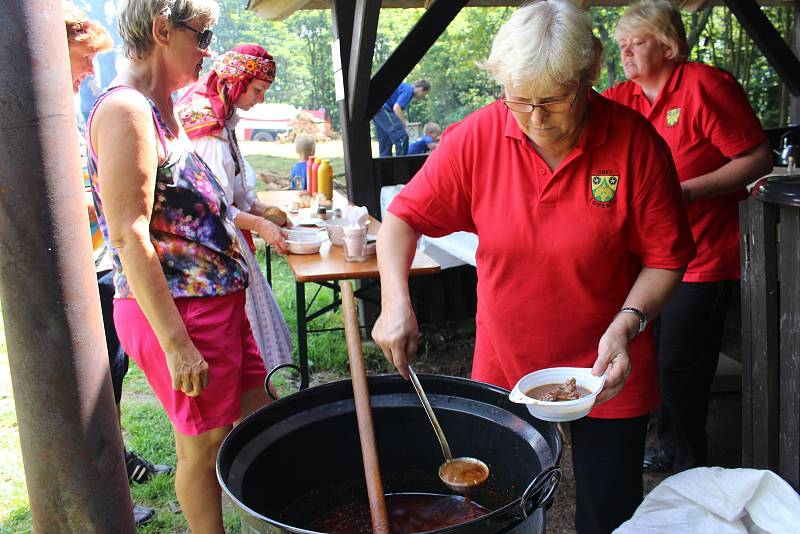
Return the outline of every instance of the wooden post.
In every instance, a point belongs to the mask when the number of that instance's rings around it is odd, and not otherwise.
[[[744,467],[778,470],[779,400],[779,356],[778,291],[777,264],[777,205],[751,198],[746,201],[747,220],[743,221],[742,236],[745,241],[742,252],[743,261],[742,278],[742,355],[743,377],[742,386],[743,422],[742,457]]]
[[[373,173],[370,132],[370,118],[356,122],[351,120],[348,103],[350,92],[348,76],[350,66],[356,4],[351,0],[332,0],[333,38],[338,39],[341,59],[344,93],[344,98],[338,101],[341,123],[348,197],[353,204],[367,206],[373,216],[379,193]],[[358,72],[356,76],[369,78],[371,72],[367,69],[362,72]]]
[[[742,465],[746,467],[753,465],[752,403],[750,401],[752,389],[752,375],[751,371],[752,363],[751,351],[753,334],[751,320],[751,289],[750,278],[751,274],[750,257],[750,245],[752,232],[750,216],[750,208],[753,202],[749,199],[739,204],[740,235],[740,263],[741,281],[740,288],[741,310],[741,363],[742,367],[741,386],[742,398],[741,402],[742,418]]]
[[[794,206],[780,205],[780,263],[779,267],[780,293],[780,434],[779,473],[796,491],[800,491],[800,384],[798,380],[800,376],[800,208]]]
[[[0,21],[7,31],[0,33],[0,102],[4,103],[0,127],[0,299],[5,305],[3,318],[8,346],[8,358],[34,533],[134,533],[131,499],[123,455],[123,446],[114,400],[82,183],[67,43],[61,2],[54,0],[15,0],[2,3]]]
[[[792,48],[795,54],[797,54],[800,47],[800,8],[797,2],[794,2],[793,13],[793,26],[794,40]],[[790,93],[790,124],[796,124],[800,123],[800,97]]]

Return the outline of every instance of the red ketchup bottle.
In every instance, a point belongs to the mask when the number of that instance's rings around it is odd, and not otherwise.
[[[312,156],[306,160],[306,170],[305,189],[311,194],[311,182],[312,168],[314,161],[314,157]]]
[[[314,157],[314,162],[312,166],[311,181],[310,191],[311,195],[315,195],[318,191],[318,169],[321,162],[320,158]]]

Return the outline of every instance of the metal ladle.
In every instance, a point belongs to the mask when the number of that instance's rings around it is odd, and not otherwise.
[[[425,393],[411,365],[408,366],[411,381],[433,427],[441,446],[445,462],[441,464],[438,470],[438,474],[443,483],[456,493],[467,494],[471,489],[480,485],[487,480],[490,472],[488,466],[480,460],[470,457],[463,457],[453,458],[447,441]]]

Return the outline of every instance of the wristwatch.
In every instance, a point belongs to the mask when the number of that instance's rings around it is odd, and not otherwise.
[[[637,335],[642,333],[645,329],[647,325],[647,318],[644,312],[634,307],[627,306],[621,308],[617,313],[618,316],[621,313],[629,313],[633,314],[638,318],[639,322],[639,327]]]

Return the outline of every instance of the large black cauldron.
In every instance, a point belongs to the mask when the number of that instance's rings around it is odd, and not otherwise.
[[[217,464],[218,480],[239,511],[245,533],[308,533],[308,523],[347,503],[367,499],[351,383],[345,380],[308,389],[281,399],[251,415],[232,431],[220,448]],[[554,425],[533,418],[523,406],[509,402],[506,390],[470,380],[433,375],[419,375],[455,456],[475,456],[488,463],[492,474],[486,483],[474,491],[473,499],[493,512],[469,523],[434,531],[438,533],[531,533],[544,531],[544,507],[551,498],[560,478],[559,462],[562,446]],[[443,456],[427,417],[410,384],[397,375],[369,377],[369,385],[378,453],[385,493],[417,492],[450,494],[436,474]]]

